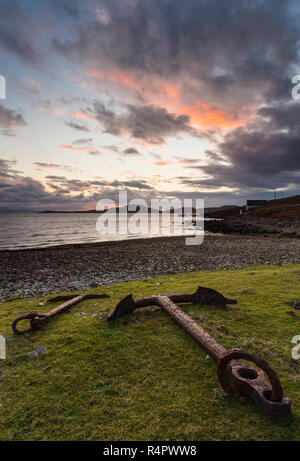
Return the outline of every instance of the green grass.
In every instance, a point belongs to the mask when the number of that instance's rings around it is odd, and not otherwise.
[[[162,440],[166,441],[191,440],[300,440],[300,409],[299,362],[291,358],[292,337],[300,333],[299,321],[286,314],[290,308],[284,302],[300,299],[300,275],[291,272],[300,269],[300,265],[285,265],[281,267],[263,266],[238,270],[181,274],[93,289],[92,292],[107,292],[112,298],[86,301],[52,320],[39,331],[18,337],[11,333],[11,324],[15,317],[33,310],[44,312],[49,309],[49,305],[38,307],[39,300],[21,300],[3,304],[0,308],[0,333],[7,338],[8,358],[0,364],[3,376],[0,394],[2,406],[0,410],[0,440]],[[225,310],[220,308],[186,305],[182,308],[197,319],[201,316],[201,325],[227,348],[238,347],[263,357],[276,369],[286,394],[292,399],[292,416],[275,422],[263,414],[252,403],[225,395],[218,384],[215,363],[197,343],[169,317],[157,308],[139,309],[131,316],[112,323],[101,322],[92,316],[96,313],[107,315],[120,299],[131,292],[136,298],[158,293],[179,292],[193,292],[199,284],[216,289],[229,297],[237,298],[239,303]],[[48,353],[39,357],[29,357],[27,353],[39,346],[47,346]],[[86,318],[74,315],[86,311]]]

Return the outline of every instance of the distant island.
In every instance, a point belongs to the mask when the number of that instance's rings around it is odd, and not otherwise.
[[[128,212],[126,213],[137,213],[139,212],[151,214],[152,213],[158,213],[160,214],[168,212],[168,210],[160,210],[153,208],[148,207],[148,208],[144,207],[136,206],[136,209],[133,211],[125,207],[121,208],[114,208],[117,214]],[[75,213],[80,214],[86,214],[88,213],[101,214],[105,213],[110,210],[108,209],[102,211],[92,210],[84,210],[70,211],[52,210],[48,210],[37,212],[40,214],[62,214],[67,213],[71,214]],[[183,215],[182,209],[176,209],[178,210],[171,209],[169,213],[173,214],[177,213]],[[194,208],[190,211],[186,212],[186,214],[191,215],[196,215],[196,209]]]

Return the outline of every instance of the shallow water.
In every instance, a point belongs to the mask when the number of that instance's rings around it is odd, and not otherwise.
[[[70,213],[52,213],[48,214],[28,213],[0,213],[0,250],[11,250],[33,248],[40,248],[58,245],[123,240],[137,238],[147,238],[163,236],[180,235],[192,235],[195,230],[191,217],[184,217],[184,229],[182,218],[171,218],[171,233],[165,222],[160,221],[158,232],[151,233],[143,232],[137,235],[127,230],[126,234],[120,234],[115,231],[113,231],[108,234],[98,233],[96,229],[96,224],[100,214]],[[148,220],[150,224],[150,216]]]

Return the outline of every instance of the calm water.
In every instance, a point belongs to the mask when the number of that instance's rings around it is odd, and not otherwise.
[[[0,250],[6,249],[13,250],[18,249],[47,247],[57,245],[81,243],[88,243],[105,241],[122,240],[126,239],[156,237],[162,235],[162,232],[154,235],[136,235],[128,233],[127,235],[119,235],[115,233],[108,235],[99,235],[96,230],[96,222],[99,215],[95,214],[79,214],[75,213],[49,214],[21,213],[0,213]],[[183,235],[181,220],[176,227],[172,235]],[[192,234],[192,223],[191,218],[185,218],[186,228],[185,233],[190,229]]]

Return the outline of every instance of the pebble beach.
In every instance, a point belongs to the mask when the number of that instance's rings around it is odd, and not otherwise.
[[[281,265],[285,263],[300,263],[300,239],[279,239],[275,237],[221,236],[206,235],[203,244],[198,246],[186,246],[184,237],[170,237],[132,240],[87,244],[67,245],[38,249],[7,251],[0,251],[0,302],[16,299],[50,295],[49,294],[87,290],[104,285],[136,280],[143,280],[149,277],[171,274],[207,270],[233,269],[264,264],[269,265]]]

